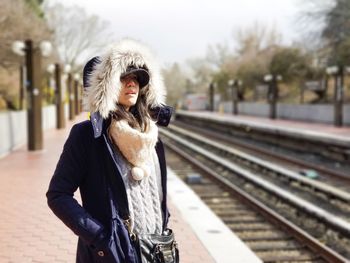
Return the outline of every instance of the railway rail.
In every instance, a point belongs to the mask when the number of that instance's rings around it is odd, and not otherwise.
[[[165,130],[161,130],[162,137],[164,137],[165,144],[178,152],[182,152],[182,156],[187,156],[186,159],[192,158],[191,162],[201,167],[201,169],[209,173],[227,189],[230,188],[230,196],[233,187],[238,188],[235,190],[243,190],[248,191],[251,198],[252,192],[255,192],[255,198],[260,199],[260,203],[264,202],[268,199],[273,199],[282,198],[283,202],[279,201],[275,201],[275,205],[282,206],[284,210],[291,211],[304,222],[305,214],[318,218],[309,220],[313,224],[319,225],[315,227],[320,229],[319,223],[332,227],[335,231],[331,231],[332,235],[341,233],[350,236],[350,223],[339,217],[335,216],[319,207],[316,206],[274,185],[267,181],[257,177],[249,171],[242,169],[225,158],[221,158],[205,149],[196,145],[192,141],[186,140]],[[327,237],[327,233],[312,233],[314,237],[309,234],[307,240],[314,239],[318,245],[306,245],[313,251],[318,251],[317,246],[324,242],[328,244],[334,241]],[[234,204],[227,215],[227,209],[217,208],[213,210],[225,215],[223,219],[230,227],[235,228],[232,224],[238,216],[234,216],[235,206]],[[346,256],[350,255],[346,248],[348,244],[347,238],[345,243],[339,245],[337,240],[337,245],[333,246],[336,251]],[[263,244],[255,239],[253,247],[257,248],[261,248],[262,253],[270,254]],[[310,241],[304,241],[305,231],[299,231],[300,234],[293,234],[292,237],[300,236],[297,238],[303,245]],[[266,231],[269,227],[253,223],[254,229],[258,232],[260,225],[265,235],[269,236]],[[346,258],[340,256],[340,260],[329,260],[328,256],[322,255],[326,262],[346,262]],[[281,243],[277,242],[282,249],[288,250],[289,244],[286,240]],[[207,193],[207,199],[213,201],[213,192],[212,190],[206,190],[203,192]],[[322,252],[316,252],[322,254],[330,251],[336,255],[338,254],[327,247],[323,246]],[[278,217],[283,218],[266,206],[264,207],[277,215],[273,216],[269,213],[267,217],[272,218]],[[204,184],[196,187],[199,188],[205,188],[206,185],[210,188],[210,184]],[[216,202],[221,205],[226,204],[228,200]],[[303,209],[303,215],[298,211],[295,209]],[[274,242],[272,237],[272,241],[267,243],[271,245]],[[319,262],[313,260],[309,261],[304,262]],[[281,228],[286,230],[286,225]],[[268,212],[260,212],[266,215]],[[260,195],[266,196],[262,199]],[[268,206],[273,207],[270,202]],[[235,178],[231,176],[235,173]],[[291,234],[288,233],[289,239]],[[246,197],[249,194],[245,193]],[[322,241],[317,241],[318,238]],[[294,225],[289,222],[290,225]],[[267,227],[264,231],[264,227]],[[325,229],[323,226],[321,229]],[[268,259],[266,262],[270,262]]]
[[[331,161],[338,164],[332,168],[337,170],[338,167],[347,166],[350,160],[350,140],[345,137],[339,137],[335,135],[326,135],[322,133],[314,131],[307,131],[301,132],[290,127],[279,128],[270,124],[256,123],[249,121],[236,120],[222,115],[197,112],[177,111],[175,120],[205,129],[209,129],[244,140],[254,141],[263,145],[273,145],[279,148],[287,149],[301,153],[311,153],[311,156],[318,156],[323,161],[333,160]],[[302,156],[307,159],[310,155],[307,154]]]
[[[180,136],[185,140],[189,140],[196,145],[200,145],[210,152],[236,163],[241,166],[246,167],[250,171],[257,172],[259,176],[274,183],[279,182],[279,186],[294,192],[313,203],[317,203],[326,209],[348,220],[350,217],[350,194],[347,192],[327,184],[307,178],[281,166],[261,159],[230,147],[206,138],[202,136],[175,126],[170,126],[169,129],[172,133]]]
[[[318,172],[321,176],[322,180],[327,180],[336,186],[343,188],[345,183],[350,189],[350,169],[346,169],[344,172],[339,169],[335,169],[332,167],[328,167],[323,163],[318,163],[315,161],[305,160],[305,159],[288,154],[288,151],[284,154],[278,151],[276,151],[275,146],[265,147],[259,146],[256,144],[248,143],[243,141],[239,138],[211,130],[196,126],[187,124],[179,121],[175,121],[174,125],[197,133],[212,139],[223,142],[249,153],[250,152],[255,155],[276,159],[274,160],[289,166],[294,165],[294,170],[306,169],[310,169]],[[330,160],[329,163],[334,163],[334,161]]]

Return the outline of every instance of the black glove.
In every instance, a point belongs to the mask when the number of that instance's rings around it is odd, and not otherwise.
[[[167,127],[169,123],[174,109],[171,106],[163,105],[161,106],[160,106],[153,108],[150,109],[150,115],[152,119],[156,121],[156,124],[160,126]]]

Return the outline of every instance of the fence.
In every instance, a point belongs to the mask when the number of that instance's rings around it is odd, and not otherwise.
[[[286,119],[305,121],[312,122],[316,122],[329,124],[333,124],[334,118],[334,104],[303,104],[299,105],[291,104],[286,104],[278,103],[277,106],[277,118]],[[263,117],[269,117],[269,104],[257,103],[242,102],[238,104],[238,110],[239,114],[248,115],[258,116]],[[343,121],[344,125],[350,125],[350,105],[347,104],[343,106]],[[223,102],[222,105],[225,113],[232,113],[232,102]]]

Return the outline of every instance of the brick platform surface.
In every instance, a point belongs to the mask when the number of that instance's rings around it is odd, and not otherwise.
[[[44,132],[44,150],[36,152],[28,152],[25,146],[0,159],[0,211],[1,218],[0,223],[0,263],[49,262],[75,262],[75,256],[77,237],[51,212],[46,203],[46,192],[65,140],[73,123],[68,123],[67,128],[62,130],[49,130]],[[208,262],[215,262],[210,256],[205,248],[187,224],[182,220],[181,215],[169,201],[169,207],[171,215],[170,224],[174,231],[180,248],[181,263]],[[84,120],[86,113],[76,118],[75,122]]]

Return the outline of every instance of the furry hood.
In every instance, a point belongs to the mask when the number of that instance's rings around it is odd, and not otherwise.
[[[84,104],[86,109],[92,113],[97,111],[104,119],[108,118],[110,112],[115,112],[121,88],[120,75],[125,72],[129,65],[134,65],[138,67],[147,66],[150,79],[148,86],[147,101],[152,107],[160,106],[165,103],[166,90],[164,85],[159,66],[154,59],[148,48],[133,40],[128,39],[124,39],[111,47],[106,53],[99,58],[100,62],[94,66],[89,79],[90,87],[85,91],[84,98]]]

